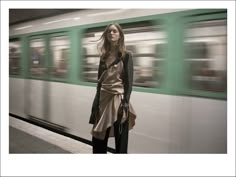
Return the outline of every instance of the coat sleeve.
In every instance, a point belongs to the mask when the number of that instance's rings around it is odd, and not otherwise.
[[[129,51],[126,55],[125,59],[124,60],[124,76],[123,80],[124,86],[124,101],[127,105],[129,103],[130,97],[132,91],[133,79],[133,62],[132,55]]]
[[[98,82],[97,82],[97,86],[96,93],[93,103],[92,108],[92,112],[97,111],[99,107],[100,92],[101,88],[101,84]],[[101,58],[100,60],[98,70],[98,75],[97,80],[100,78],[102,72],[101,63]]]

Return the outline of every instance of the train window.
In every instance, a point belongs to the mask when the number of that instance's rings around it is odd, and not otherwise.
[[[196,58],[201,59],[208,58],[208,47],[206,42],[199,42],[191,43],[187,42],[186,45],[187,48],[188,46],[188,51],[187,55],[188,54],[187,58],[192,59]]]
[[[92,40],[89,36],[89,38],[84,38],[83,45],[83,64],[82,62],[83,70],[82,77],[84,81],[92,82],[96,82],[97,80],[97,76],[99,61],[99,55],[97,50],[97,45],[94,41],[93,43],[93,37]]]
[[[153,25],[151,21],[146,21],[141,23],[132,23],[128,25],[124,25],[124,31],[126,39],[126,43],[127,49],[129,49],[133,52],[134,72],[134,81],[133,85],[143,87],[160,87],[163,73],[161,64],[162,65],[164,58],[164,48],[166,43],[165,34],[163,30],[162,32],[161,26]]]
[[[20,73],[20,69],[21,69],[20,65],[21,59],[21,53],[20,40],[18,39],[12,39],[11,41],[10,39],[9,46],[9,74],[12,75],[19,75]]]
[[[30,42],[30,71],[31,75],[36,76],[42,76],[45,72],[45,53],[45,43],[44,39],[32,39]]]
[[[134,81],[133,85],[143,87],[156,87],[160,86],[162,76],[162,72],[161,65],[164,59],[163,51],[166,41],[164,32],[161,30],[160,26],[153,25],[152,21],[145,21],[141,22],[135,22],[133,23],[121,24],[125,35],[125,39],[126,49],[131,51],[133,53],[134,73]],[[82,77],[84,81],[90,81],[95,82],[97,79],[97,72],[99,61],[99,54],[97,50],[97,45],[99,37],[100,38],[105,27],[99,27],[97,28],[87,29],[84,34],[82,45],[84,54],[83,57],[83,70]]]
[[[50,39],[50,45],[52,62],[52,66],[50,72],[52,76],[59,78],[63,78],[66,76],[67,72],[69,57],[69,41],[68,37],[64,36],[59,36],[61,37],[54,37]]]
[[[185,41],[186,48],[186,56],[187,56],[186,60],[189,71],[188,84],[191,89],[195,90],[199,90],[219,92],[225,92],[227,84],[227,68],[226,64],[227,60],[226,50],[227,46],[226,39],[227,38],[226,21],[224,20],[218,20],[216,21],[207,21],[194,23],[190,25],[187,31],[186,36],[186,43]]]

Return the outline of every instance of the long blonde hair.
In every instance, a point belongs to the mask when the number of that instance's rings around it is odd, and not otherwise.
[[[102,58],[106,58],[108,56],[111,49],[111,44],[108,39],[107,35],[109,31],[109,27],[113,25],[118,29],[120,36],[119,40],[118,41],[118,54],[120,55],[119,57],[123,58],[125,55],[126,47],[125,49],[124,37],[124,33],[121,27],[118,23],[112,23],[108,25],[105,29],[102,35],[99,40],[101,40],[101,42],[99,42],[97,48],[98,46],[98,49],[101,53]]]

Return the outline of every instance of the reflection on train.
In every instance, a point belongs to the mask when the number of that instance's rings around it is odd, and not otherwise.
[[[138,116],[136,126],[130,133],[129,153],[226,153],[227,146],[227,92],[227,39],[227,13],[224,9],[198,10],[173,10],[154,9],[144,10],[118,9],[115,16],[106,16],[106,13],[111,14],[111,10],[98,10],[94,9],[80,11],[49,18],[27,22],[10,27],[9,57],[10,91],[10,113],[35,121],[91,141],[90,131],[91,127],[88,123],[91,106],[96,89],[97,72],[100,54],[97,49],[98,40],[107,24],[113,22],[117,22],[124,28],[126,48],[133,53],[134,72],[133,91],[131,99]],[[21,26],[31,26],[35,27],[21,30]],[[114,141],[110,141],[109,147],[114,147]],[[63,23],[61,19],[67,19],[69,23]]]

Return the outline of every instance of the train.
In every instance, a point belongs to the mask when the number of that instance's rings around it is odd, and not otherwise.
[[[137,115],[135,127],[130,131],[128,153],[137,154],[182,153],[227,153],[227,9],[84,9],[73,12],[46,18],[34,20],[9,26],[9,114],[22,119],[77,138],[91,145],[91,133],[92,125],[88,123],[92,104],[96,92],[97,72],[99,61],[99,54],[97,48],[97,42],[106,26],[110,23],[119,23],[124,30],[126,47],[133,55],[134,72],[133,89],[130,100]],[[110,138],[108,147],[112,150],[115,146],[114,139]]]

